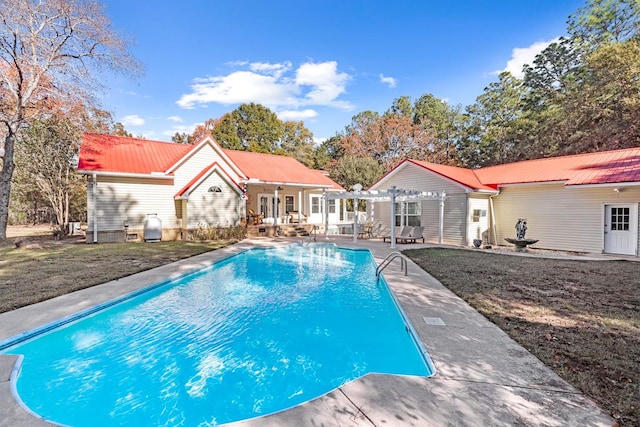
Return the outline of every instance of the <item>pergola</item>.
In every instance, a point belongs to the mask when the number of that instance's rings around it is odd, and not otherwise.
[[[394,186],[385,191],[374,190],[364,191],[360,190],[357,184],[354,191],[338,193],[324,193],[325,200],[346,199],[353,199],[354,205],[353,242],[357,241],[358,229],[358,201],[364,199],[374,201],[390,201],[391,205],[390,227],[391,233],[391,249],[396,248],[395,218],[396,216],[396,202],[431,200],[435,200],[440,202],[439,220],[439,243],[442,243],[443,235],[444,209],[444,202],[447,197],[445,192],[437,192],[399,189]],[[325,211],[325,236],[327,235],[328,225],[328,216]]]

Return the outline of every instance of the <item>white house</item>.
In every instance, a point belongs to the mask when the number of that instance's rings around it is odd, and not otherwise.
[[[440,206],[437,200],[414,201],[397,204],[395,225],[419,225],[425,227],[424,236],[427,240],[457,245],[471,245],[474,239],[484,239],[484,243],[507,244],[503,239],[515,236],[515,225],[519,218],[527,218],[528,226],[526,237],[540,240],[534,247],[558,250],[634,255],[640,255],[639,223],[640,185],[640,147],[628,149],[525,161],[473,170],[407,159],[374,184],[369,190],[386,190],[393,187],[423,191],[445,192],[442,235],[440,235]],[[389,202],[369,202],[369,217],[387,223],[391,213]]]
[[[144,238],[145,224],[161,222],[163,240],[185,239],[187,232],[203,225],[218,226],[232,226],[247,223],[257,235],[273,235],[278,229],[290,222],[300,224],[335,224],[340,221],[341,209],[339,203],[324,203],[324,192],[345,191],[323,172],[310,169],[291,157],[223,149],[209,136],[194,145],[187,145],[107,135],[84,134],[79,156],[78,172],[89,176],[87,191],[88,215],[87,242],[110,242]]]

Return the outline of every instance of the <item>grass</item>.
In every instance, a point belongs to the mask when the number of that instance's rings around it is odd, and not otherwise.
[[[480,312],[567,381],[597,402],[616,419],[621,426],[640,426],[640,262],[624,261],[579,261],[522,257],[475,251],[448,249],[417,249],[404,252],[426,271]]]
[[[163,242],[146,244],[142,243],[86,244],[79,240],[55,242],[50,235],[22,238],[23,246],[17,249],[13,239],[0,244],[0,312],[5,312],[71,292],[123,277],[229,245],[229,241],[213,242]]]

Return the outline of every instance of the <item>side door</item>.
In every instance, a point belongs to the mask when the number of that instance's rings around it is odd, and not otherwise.
[[[604,238],[604,253],[630,255],[637,255],[638,238],[637,233],[637,205],[629,204],[606,204],[605,209]]]

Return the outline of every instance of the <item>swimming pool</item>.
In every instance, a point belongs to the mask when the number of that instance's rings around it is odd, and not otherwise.
[[[417,345],[385,284],[375,280],[375,265],[369,251],[341,249],[331,245],[294,245],[284,248],[250,250],[224,260],[196,273],[154,287],[116,305],[110,306],[23,342],[10,342],[4,353],[23,354],[24,358],[16,387],[20,398],[29,409],[46,419],[73,426],[126,425],[214,425],[277,412],[317,397],[347,382],[372,372],[393,374],[429,376],[433,373],[431,363],[421,347]]]

